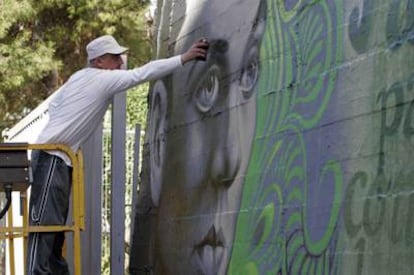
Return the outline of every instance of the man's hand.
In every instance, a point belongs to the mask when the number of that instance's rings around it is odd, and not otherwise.
[[[181,60],[183,65],[188,62],[192,60],[198,59],[201,60],[205,60],[207,55],[209,44],[207,40],[203,38],[204,39],[200,39],[193,44],[185,53],[181,55]]]

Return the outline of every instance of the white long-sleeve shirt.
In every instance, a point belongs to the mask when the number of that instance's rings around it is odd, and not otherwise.
[[[49,120],[37,138],[36,143],[44,144],[47,143],[55,143],[64,144],[70,146],[75,153],[81,144],[91,135],[102,121],[105,113],[113,97],[117,93],[122,92],[132,87],[144,82],[158,79],[167,75],[177,68],[182,66],[180,55],[169,58],[152,61],[140,67],[129,70],[108,70],[93,68],[85,68],[73,74],[68,80],[56,93],[49,104]],[[72,165],[67,155],[59,151],[49,151],[49,153],[61,157],[68,165]]]

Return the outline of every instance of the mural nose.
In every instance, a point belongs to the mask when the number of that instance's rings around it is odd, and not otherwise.
[[[239,150],[232,144],[226,146],[223,148],[216,148],[213,153],[214,155],[213,160],[211,166],[211,176],[216,179],[215,183],[219,186],[226,188],[230,187],[234,180],[240,167],[240,161],[241,159]]]

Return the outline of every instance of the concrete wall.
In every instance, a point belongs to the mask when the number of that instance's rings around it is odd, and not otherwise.
[[[289,1],[267,0],[159,0],[157,8],[155,58],[182,53],[196,38],[205,37],[212,43],[207,61],[188,64],[172,75],[152,84],[141,187],[137,206],[130,269],[133,274],[410,274],[414,268],[414,170],[413,166],[414,138],[414,0],[303,0]]]

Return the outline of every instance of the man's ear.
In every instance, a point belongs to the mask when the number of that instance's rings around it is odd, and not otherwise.
[[[89,61],[89,66],[93,68],[97,68],[97,58],[94,59]]]
[[[163,82],[159,80],[154,84],[151,95],[150,103],[148,132],[149,130],[150,168],[150,183],[152,200],[154,205],[158,206],[161,192],[163,175],[162,175],[165,156],[165,144],[166,140],[165,132],[167,125],[166,119],[167,113],[167,93],[166,88]]]
[[[102,56],[96,58],[91,61],[92,67],[101,69],[103,68],[102,64],[103,60],[102,62]]]

